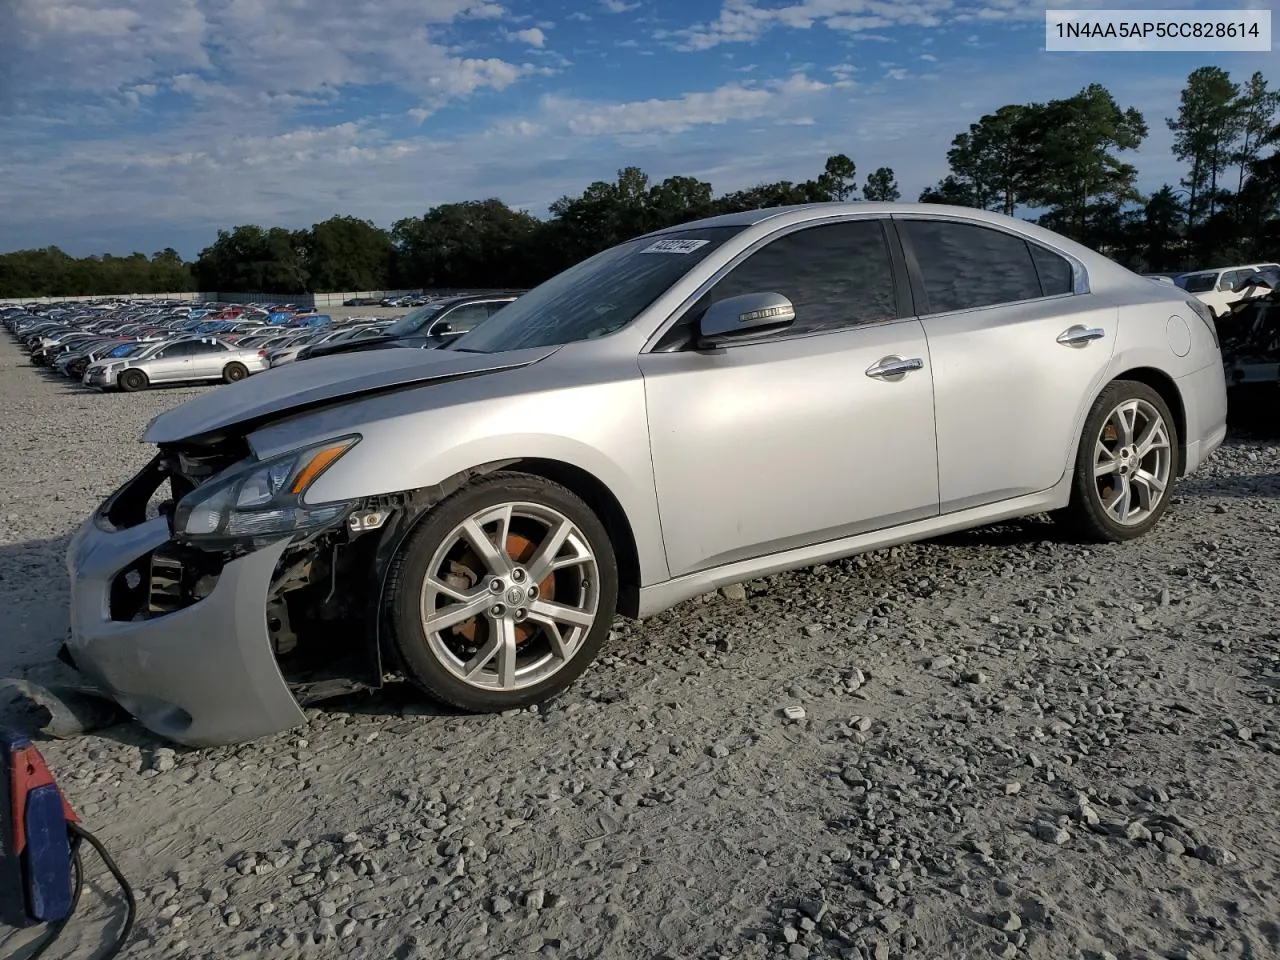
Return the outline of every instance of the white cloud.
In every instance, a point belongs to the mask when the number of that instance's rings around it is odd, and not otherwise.
[[[546,37],[542,29],[535,27],[506,33],[506,38],[511,41],[520,42],[536,48],[543,48],[546,42]]]
[[[546,110],[566,116],[565,128],[572,134],[590,136],[615,136],[649,134],[676,135],[698,126],[717,125],[785,114],[794,104],[811,96],[831,89],[832,85],[811,79],[803,74],[794,75],[762,85],[726,84],[709,91],[688,93],[673,99],[656,99],[599,105],[587,101],[546,98],[543,105]]]
[[[14,27],[0,31],[0,59],[9,69],[3,93],[22,103],[49,94],[74,92],[106,98],[141,85],[165,86],[205,103],[288,109],[309,98],[326,98],[349,88],[387,84],[423,99],[433,109],[484,90],[501,91],[536,68],[489,56],[473,56],[449,34],[461,23],[506,17],[505,7],[489,0],[215,0],[0,0],[13,6],[7,17]],[[544,48],[547,35],[534,26],[511,35],[532,47]]]
[[[754,41],[774,27],[808,29],[817,24],[839,31],[866,35],[873,30],[899,26],[933,27],[941,23],[941,15],[953,6],[952,0],[804,0],[782,7],[759,6],[752,0],[724,0],[718,18],[710,23],[696,25],[680,33],[682,49],[693,51],[709,49],[722,44]]]
[[[600,0],[601,7],[607,12],[613,14],[618,14],[636,9],[640,6],[640,2],[628,3],[623,0]]]
[[[678,48],[688,51],[706,50],[723,44],[754,42],[774,28],[806,30],[818,25],[837,32],[856,34],[859,39],[892,42],[890,38],[872,31],[895,27],[936,28],[951,22],[978,21],[1006,21],[1029,22],[1043,19],[1045,9],[1059,4],[1035,0],[798,0],[779,6],[766,4],[761,0],[723,0],[719,14],[714,20],[673,33],[679,40]],[[1076,10],[1116,7],[1114,0],[1073,0],[1070,6]],[[1165,8],[1188,8],[1197,6],[1196,0],[1166,0]]]

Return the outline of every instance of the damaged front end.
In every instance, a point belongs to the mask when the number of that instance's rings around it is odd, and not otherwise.
[[[199,746],[244,741],[303,723],[300,706],[337,695],[380,686],[385,680],[377,636],[382,589],[390,561],[412,522],[435,498],[427,491],[324,504],[306,504],[306,489],[361,438],[350,435],[259,462],[242,435],[164,444],[150,464],[112,495],[76,535],[67,557],[72,586],[72,626],[68,649],[75,666],[154,732],[183,743]]]

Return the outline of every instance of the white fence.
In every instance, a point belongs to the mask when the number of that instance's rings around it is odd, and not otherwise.
[[[20,298],[0,298],[0,303],[23,305],[57,302],[91,302],[109,300],[143,301],[150,300],[174,300],[188,302],[214,302],[263,304],[290,303],[303,307],[322,309],[341,306],[349,299],[381,299],[385,297],[414,294],[435,295],[449,295],[461,293],[490,293],[494,290],[473,288],[465,290],[456,289],[363,291],[305,294],[229,293],[195,292],[161,294]]]
[[[9,298],[0,296],[0,303],[18,305],[73,302],[98,302],[110,300],[144,301],[153,300],[175,300],[187,302],[200,302],[217,299],[217,294],[193,292],[183,293],[114,295],[19,298]]]

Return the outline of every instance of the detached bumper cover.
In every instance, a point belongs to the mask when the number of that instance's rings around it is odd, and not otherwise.
[[[151,731],[179,743],[201,747],[241,742],[280,732],[305,722],[305,717],[288,688],[273,655],[266,624],[266,598],[273,572],[288,543],[286,538],[225,564],[211,594],[183,609],[133,620],[113,620],[110,606],[113,581],[171,539],[167,520],[162,516],[125,529],[111,530],[95,516],[81,527],[70,544],[67,560],[71,589],[71,633],[67,647],[78,668]]]

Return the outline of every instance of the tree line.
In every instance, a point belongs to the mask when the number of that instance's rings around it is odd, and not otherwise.
[[[654,182],[638,167],[626,167],[611,181],[594,181],[581,195],[560,197],[542,220],[493,198],[445,204],[395,222],[389,230],[353,216],[336,216],[302,231],[245,224],[223,231],[189,264],[170,249],[147,256],[71,258],[56,247],[0,255],[0,297],[205,291],[294,293],[447,287],[529,287],[595,252],[644,232],[714,214],[817,201],[892,201],[901,199],[893,169],[880,166],[859,183],[854,159],[837,153],[811,180],[768,182],[716,197],[709,182],[681,175]],[[1126,158],[1149,136],[1148,122],[1138,110],[1120,105],[1104,86],[1094,83],[1065,99],[1002,106],[954,136],[947,154],[948,175],[918,196],[919,202],[956,204],[1006,213],[1036,210],[1035,221],[1146,273],[1275,258],[1280,238],[1280,95],[1259,72],[1239,83],[1220,67],[1198,67],[1187,77],[1175,115],[1164,120],[1174,135],[1174,155],[1186,170],[1181,180],[1144,196],[1136,187],[1138,171]]]

